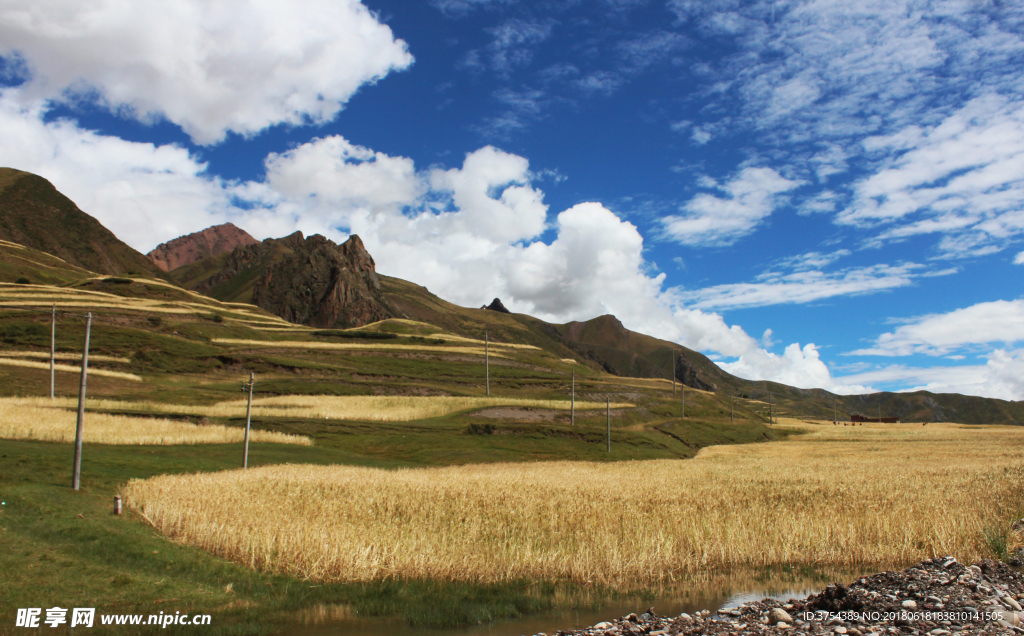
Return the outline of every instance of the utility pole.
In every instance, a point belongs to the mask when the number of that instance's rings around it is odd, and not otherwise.
[[[76,491],[80,490],[80,477],[85,405],[87,381],[88,356],[92,316],[90,311],[87,315],[87,319],[82,359],[78,411],[77,416],[72,488]]]
[[[881,423],[880,407],[880,403],[879,401],[878,408],[878,422]]]
[[[681,419],[685,419],[685,384],[682,384],[680,392],[681,400]]]
[[[772,395],[769,391],[769,424],[774,424],[773,417]]]
[[[487,332],[485,330],[485,379],[486,395],[489,396],[490,395],[489,386],[489,337]]]
[[[675,352],[676,351],[672,350],[672,366],[671,370],[673,390],[673,396],[675,393],[676,387],[676,383],[675,366],[676,368],[675,359]]]
[[[246,425],[244,441],[243,469],[247,469],[249,445],[251,420],[251,412],[254,381],[254,372],[250,372],[250,378],[247,384],[243,384],[242,391],[248,390],[248,399],[247,406]]]
[[[611,450],[610,429],[610,398],[608,396],[606,404],[606,431],[607,447],[607,451],[609,454]]]
[[[730,419],[730,423],[734,425],[734,396],[731,396],[731,404]]]
[[[837,421],[836,401],[835,397],[833,398],[834,416],[833,420],[835,424],[838,420]]]
[[[55,307],[53,304],[51,312],[51,338],[50,361],[50,398],[53,399],[55,394],[55,324],[56,320]]]
[[[575,391],[575,383],[574,378],[575,374],[573,369],[572,371],[571,397],[571,426],[574,426],[574,413]]]

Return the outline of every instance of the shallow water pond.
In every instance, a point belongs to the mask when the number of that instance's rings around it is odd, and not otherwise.
[[[559,630],[586,628],[599,622],[615,620],[631,613],[642,613],[652,606],[659,616],[676,616],[684,612],[691,613],[706,609],[712,611],[770,597],[786,600],[817,593],[832,581],[848,583],[877,569],[866,569],[793,576],[758,578],[749,575],[725,577],[648,599],[630,598],[583,604],[578,608],[558,609],[534,615],[460,628],[434,629],[412,626],[403,619],[362,618],[341,606],[323,606],[302,612],[294,621],[278,633],[311,636],[529,636],[540,633],[553,634]]]

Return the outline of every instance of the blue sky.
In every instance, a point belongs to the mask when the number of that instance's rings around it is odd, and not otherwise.
[[[124,240],[143,252],[182,234],[230,220],[259,238],[318,232],[338,241],[358,232],[385,273],[415,281],[459,305],[478,306],[497,296],[512,309],[560,323],[613,313],[628,327],[700,350],[737,375],[847,393],[920,388],[1024,400],[1024,8],[1015,3],[674,0],[306,0],[302,2],[73,0],[8,0],[0,9],[0,163],[43,175]]]

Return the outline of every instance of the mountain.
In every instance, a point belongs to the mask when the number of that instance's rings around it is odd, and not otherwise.
[[[118,239],[115,235],[62,194],[46,179],[33,174],[9,168],[0,168],[0,239],[56,256],[69,265],[102,274],[113,275],[131,274],[165,278],[165,274],[146,257]]]
[[[255,244],[259,242],[246,232],[230,222],[174,239],[158,246],[147,255],[162,271],[170,271],[197,261],[231,251],[237,247]]]
[[[621,376],[678,380],[686,386],[730,399],[734,397],[759,411],[822,419],[848,419],[852,415],[899,417],[902,421],[1024,424],[1024,403],[954,394],[894,393],[842,396],[820,389],[802,389],[767,381],[749,381],[730,375],[702,354],[664,340],[627,330],[614,316],[607,315],[588,320],[554,325],[524,314],[507,313],[499,300],[481,309],[461,307],[441,299],[420,285],[376,273],[375,263],[357,235],[338,245],[318,234],[307,238],[300,234],[236,247],[231,251],[205,257],[165,274],[144,256],[130,248],[40,177],[11,169],[0,169],[0,282],[40,282],[163,301],[189,299],[188,291],[168,285],[121,279],[96,280],[95,272],[110,274],[140,273],[171,278],[184,287],[221,301],[251,303],[289,321],[323,328],[359,326],[393,317],[422,321],[459,336],[533,345],[562,359]],[[197,234],[217,237],[217,230]]]
[[[291,322],[323,328],[346,328],[359,326],[397,316],[383,295],[374,262],[357,235],[353,235],[340,246],[318,234],[305,239],[300,231],[290,236],[237,247],[230,252],[204,259],[174,270],[172,275],[182,286],[223,301],[252,303]]]

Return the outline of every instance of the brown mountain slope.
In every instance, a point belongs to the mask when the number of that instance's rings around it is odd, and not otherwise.
[[[147,255],[162,271],[170,271],[197,261],[231,251],[237,247],[255,244],[259,242],[246,232],[231,223],[225,223],[177,238],[159,245]]]
[[[8,241],[58,257],[70,265],[103,274],[135,274],[167,278],[149,259],[120,240],[94,218],[82,211],[72,201],[56,190],[48,180],[33,174],[9,168],[0,168],[0,239]]]

